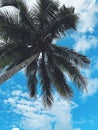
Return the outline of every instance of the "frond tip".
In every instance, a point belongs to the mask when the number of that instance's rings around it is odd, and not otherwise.
[[[36,88],[37,84],[37,80],[36,76],[37,68],[37,62],[35,59],[28,67],[27,65],[26,71],[26,75],[28,79],[28,87],[30,91],[30,95],[31,97],[35,97],[37,93],[37,86]]]
[[[85,67],[83,68],[88,67],[89,63],[90,65],[90,60],[85,56],[76,52],[72,49],[66,48],[68,47],[63,47],[55,45],[52,44],[51,47],[52,51],[56,54],[54,55],[58,55],[61,56],[70,62],[72,62],[76,65],[80,67]]]

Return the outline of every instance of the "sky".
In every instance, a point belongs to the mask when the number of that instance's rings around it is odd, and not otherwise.
[[[52,108],[53,109],[45,109],[42,104],[41,101],[41,97],[38,95],[37,99],[32,99],[29,97],[29,93],[27,87],[27,80],[25,76],[24,71],[20,71],[7,81],[1,85],[0,86],[0,130],[98,130],[98,105],[97,101],[98,97],[98,35],[98,1],[96,0],[59,0],[61,5],[64,4],[68,7],[69,6],[74,6],[76,10],[75,10],[78,15],[79,15],[80,19],[77,28],[77,32],[67,33],[66,37],[61,37],[63,38],[57,41],[56,40],[56,44],[69,47],[75,49],[76,51],[89,57],[91,61],[89,68],[83,69],[81,71],[88,79],[88,84],[87,86],[88,92],[81,93],[78,89],[74,88],[74,97],[69,101],[66,100],[61,98],[57,93],[54,94],[55,100],[54,104]],[[29,0],[33,2],[35,1],[33,0]],[[30,2],[29,5],[31,6]],[[37,85],[40,86],[40,84]]]

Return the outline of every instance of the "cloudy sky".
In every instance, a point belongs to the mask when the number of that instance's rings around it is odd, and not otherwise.
[[[61,5],[64,4],[67,6],[74,6],[76,9],[76,13],[80,16],[80,20],[78,25],[77,32],[74,32],[70,34],[68,33],[66,37],[61,37],[63,38],[55,42],[60,45],[64,45],[70,48],[74,48],[77,52],[84,54],[90,58],[91,62],[91,64],[88,69],[82,70],[81,70],[88,78],[88,92],[80,93],[76,88],[74,91],[74,96],[72,100],[71,101],[67,101],[63,99],[60,98],[56,92],[55,95],[55,102],[51,110],[47,109],[49,110],[43,108],[40,97],[38,96],[37,100],[31,99],[30,99],[27,88],[26,79],[26,78],[23,71],[19,72],[7,81],[4,84],[0,85],[0,130],[98,130],[98,105],[97,101],[98,97],[98,0],[59,0]],[[35,1],[33,0],[29,0],[33,2]]]

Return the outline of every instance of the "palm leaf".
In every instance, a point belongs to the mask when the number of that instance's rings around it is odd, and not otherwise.
[[[26,75],[28,79],[28,87],[30,91],[30,96],[32,97],[36,96],[37,90],[36,91],[37,80],[36,76],[37,68],[37,60],[34,60],[28,67],[27,65],[26,71]]]
[[[84,89],[86,89],[87,81],[86,83],[86,78],[81,75],[78,68],[71,62],[67,61],[67,60],[60,56],[57,56],[55,55],[56,62],[57,64],[62,70],[62,71],[66,70],[65,71],[69,76],[71,79],[78,87],[79,88],[83,90]]]
[[[12,63],[14,59],[14,57],[12,56],[6,55],[8,56],[2,56],[4,57],[0,58],[0,70],[4,69],[4,68]]]
[[[18,7],[20,11],[21,18],[24,23],[24,20],[30,30],[32,33],[34,31],[36,34],[37,32],[38,34],[37,29],[34,24],[32,13],[33,13],[31,9],[30,11],[29,9],[25,3],[25,2],[18,0],[17,0],[18,6]],[[30,26],[28,26],[28,25],[29,25]],[[33,34],[34,34],[34,33],[33,33]]]
[[[14,41],[14,42],[18,42],[22,41],[23,43],[23,39],[25,42],[25,39],[28,39],[26,38],[30,39],[31,33],[29,29],[27,28],[26,24],[23,23],[20,18],[21,17],[19,13],[19,10],[15,8],[14,7],[13,11],[10,11],[9,8],[11,7],[3,7],[1,8],[0,9],[0,34],[1,38],[7,41],[7,39],[10,39]]]
[[[29,47],[29,44],[24,45],[20,44],[20,45],[15,44],[17,45],[10,43],[3,43],[3,45],[0,49],[0,59],[1,59],[5,58],[6,60],[6,57],[10,56],[11,58],[13,56],[14,61],[13,59],[11,63],[11,64],[8,65],[7,70],[8,70],[24,61],[25,60],[30,57],[37,52],[39,52],[39,47],[37,47],[34,45],[33,45]],[[4,65],[3,67],[5,67]]]
[[[2,44],[0,48],[0,58],[8,54],[8,52],[10,52],[15,48],[18,46],[16,44],[8,43],[2,42],[4,43],[0,43],[1,44]]]
[[[0,0],[1,4],[0,6],[2,7],[5,6],[11,6],[9,5],[17,7],[17,3],[16,0]]]
[[[53,102],[53,97],[51,93],[51,84],[50,79],[48,75],[46,66],[43,60],[41,59],[40,58],[39,66],[39,70],[40,80],[42,87],[42,97],[44,106],[47,107],[47,106],[50,107],[51,107],[51,106]]]
[[[69,61],[73,62],[77,65],[81,67],[88,67],[89,63],[90,65],[90,60],[85,56],[76,52],[72,49],[66,48],[68,47],[63,47],[51,44],[51,48],[53,52],[57,55],[59,55],[68,60]]]
[[[76,31],[76,24],[78,20],[78,16],[74,13],[74,8],[72,7],[67,8],[63,5],[58,11],[58,13],[54,21],[52,21],[49,31],[50,34],[51,32],[51,37],[54,38],[55,38],[61,35],[61,34],[65,35],[65,31],[66,31],[70,29],[75,29]]]
[[[12,52],[11,54],[7,52],[11,52],[12,49],[15,48],[15,43],[14,45],[9,43],[10,44],[8,44],[4,42],[2,43],[0,43],[1,44],[0,51],[0,67],[1,69],[5,68],[5,67],[10,65],[14,60],[15,56],[14,58],[15,53]]]
[[[55,17],[56,13],[58,10],[59,5],[57,1],[47,0],[48,1],[43,0],[39,0],[38,3],[37,10],[38,8],[38,12],[37,15],[38,13],[38,18],[40,22],[40,26],[44,29],[44,32],[46,30],[45,27],[47,28],[48,27],[48,23],[49,25],[51,20],[52,21]]]
[[[51,77],[51,80],[54,86],[57,90],[58,93],[63,97],[68,98],[72,97],[72,93],[73,93],[70,86],[68,84],[66,80],[67,79],[65,79],[63,74],[59,68],[55,66],[53,69],[54,69],[53,73],[52,71],[50,71],[51,75],[50,73]]]
[[[1,49],[3,50],[0,50],[0,67],[4,68],[4,67],[8,65],[9,67],[6,69],[10,69],[14,66],[20,63],[21,60],[21,62],[28,57],[26,56],[27,54],[25,52],[26,49],[22,47],[18,48],[20,47],[11,46],[13,45],[9,44],[8,45],[4,45],[6,46]]]
[[[72,92],[71,88],[68,84],[65,78],[63,73],[62,72],[57,66],[55,62],[54,56],[53,56],[51,52],[50,56],[48,53],[47,57],[48,55],[48,70],[50,74],[51,80],[51,81],[56,88],[59,94],[62,96],[67,98],[72,97]]]

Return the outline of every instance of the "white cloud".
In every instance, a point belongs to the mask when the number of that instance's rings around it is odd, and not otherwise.
[[[30,96],[25,92],[23,93],[22,94],[20,90],[16,90],[12,92],[12,95],[15,96],[20,96],[21,94],[21,97],[25,97],[23,96],[28,97]]]
[[[93,78],[95,79],[89,79],[88,82],[87,90],[89,90],[87,92],[85,91],[82,96],[84,98],[88,97],[89,96],[93,96],[98,90],[98,78]]]
[[[12,94],[13,95],[20,95],[21,93],[21,91],[19,90],[15,90],[17,91],[13,91]]]
[[[49,130],[54,128],[54,130],[65,130],[65,127],[68,130],[78,130],[78,128],[74,128],[73,125],[71,110],[79,106],[77,104],[73,102],[69,102],[65,100],[61,99],[60,100],[56,94],[55,97],[55,103],[51,110],[47,110],[43,109],[42,102],[41,104],[41,100],[39,97],[35,102],[33,99],[33,101],[25,97],[19,98],[19,94],[17,90],[14,90],[11,95],[13,95],[15,93],[14,97],[11,98],[11,97],[5,100],[4,99],[4,103],[12,105],[11,106],[14,113],[15,111],[15,113],[23,116],[23,118],[20,123],[23,128],[32,130],[30,129],[37,130],[35,129],[45,130]]]
[[[79,124],[85,124],[87,121],[86,120],[82,118],[81,120],[75,121],[74,120],[74,124],[79,125],[77,124],[81,125]]]
[[[76,130],[82,130],[80,128],[76,128]]]
[[[18,128],[12,128],[12,130],[21,130]]]
[[[84,35],[80,37],[76,36],[78,37],[75,37],[76,42],[77,41],[75,45],[74,44],[74,49],[79,52],[79,51],[84,53],[88,50],[92,48],[98,47],[97,46],[98,41],[97,43],[98,40],[98,39],[97,39],[93,36],[86,37],[85,35]]]
[[[98,72],[97,68],[98,70],[97,66],[98,68],[97,64],[98,60],[95,56],[94,59],[93,57],[91,63],[92,63],[89,68],[90,69],[83,70],[84,75],[88,78],[87,83],[88,83],[87,86],[87,91],[84,91],[83,95],[82,93],[82,98],[85,99],[91,96],[92,96],[98,92],[98,77],[94,76],[96,77],[93,76],[93,74],[96,75]]]
[[[97,8],[96,4],[96,0],[92,0],[88,1],[85,0],[84,5],[80,7],[82,7],[80,13],[80,23],[79,30],[78,31],[83,33],[87,32],[91,32],[91,34],[94,30],[94,28],[97,22],[96,11],[96,6]]]
[[[91,59],[93,60],[91,61],[92,65],[90,65],[89,69],[84,70],[82,71],[83,73],[87,78],[87,91],[84,91],[81,96],[84,100],[85,99],[92,96],[98,92],[98,77],[94,77],[93,74],[96,74],[98,72],[97,67],[97,63],[98,59],[95,58],[97,57]]]

